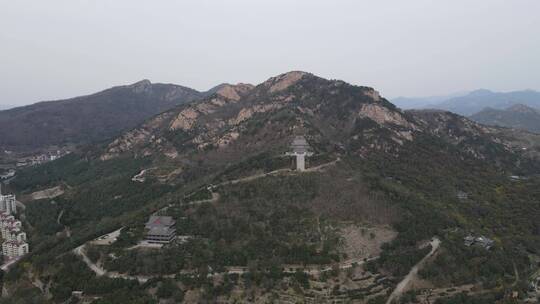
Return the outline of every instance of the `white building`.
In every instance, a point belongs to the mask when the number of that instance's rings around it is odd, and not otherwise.
[[[18,231],[22,231],[22,223],[19,221],[11,217],[12,218],[6,219],[1,221],[0,225],[0,229],[2,237],[4,240],[8,240],[12,233],[12,232],[16,233]]]
[[[13,213],[16,213],[15,196],[13,195],[2,195],[0,192],[0,230],[3,241],[2,246],[2,252],[4,257],[8,259],[18,258],[29,252],[29,246],[27,242],[27,235],[22,229],[22,223],[14,217]]]
[[[314,154],[310,151],[310,147],[306,140],[303,136],[296,136],[290,146],[292,150],[292,152],[287,152],[287,155],[294,156],[296,157],[296,170],[299,171],[305,171],[305,160],[306,156],[310,156]]]
[[[29,247],[27,243],[23,241],[6,241],[2,243],[2,251],[3,255],[9,259],[17,258],[22,256],[28,253],[29,251]]]
[[[2,236],[4,240],[9,241],[27,242],[27,237],[25,232],[19,227],[12,227],[14,228],[10,228],[2,229]]]
[[[3,211],[9,214],[15,214],[17,213],[16,208],[16,199],[15,195],[3,195],[1,191],[1,184],[0,186],[0,211]]]

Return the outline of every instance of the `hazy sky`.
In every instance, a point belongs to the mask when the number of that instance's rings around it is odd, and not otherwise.
[[[306,1],[282,0],[147,1],[125,0],[48,1],[0,0],[0,104],[19,105],[38,101],[72,97],[147,78],[154,82],[169,82],[204,90],[223,82],[243,82],[258,83],[272,76],[291,70],[304,70],[328,78],[338,78],[355,84],[373,86],[386,97],[435,95],[480,88],[504,91],[529,88],[540,90],[540,0],[396,0]]]

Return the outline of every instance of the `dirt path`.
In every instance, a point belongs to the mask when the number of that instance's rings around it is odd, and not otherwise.
[[[292,170],[290,169],[279,169],[277,170],[276,170],[264,173],[261,173],[233,180],[226,181],[215,185],[212,187],[216,187],[226,185],[232,185],[240,183],[252,181],[256,179],[276,174],[286,172],[292,172]]]
[[[102,268],[96,264],[91,261],[86,254],[85,249],[86,244],[84,244],[74,249],[73,251],[76,255],[80,256],[90,269],[99,276],[102,276],[107,273],[105,269]]]
[[[294,170],[286,168],[287,169],[279,169],[265,173],[261,173],[237,179],[224,182],[211,186],[212,187],[216,187],[224,185],[229,185],[252,181],[256,179],[280,173],[289,172],[294,172]],[[341,158],[337,158],[336,160],[313,167],[309,168],[302,172],[313,172],[320,171],[325,168],[332,165],[336,164]]]
[[[435,237],[430,242],[432,248],[429,253],[416,264],[412,268],[405,278],[400,282],[398,284],[386,302],[386,304],[391,304],[395,300],[399,299],[401,295],[405,292],[410,285],[410,283],[414,281],[417,277],[418,272],[424,265],[429,258],[433,256],[440,246],[441,241]]]
[[[512,261],[514,273],[515,279],[512,285],[510,286],[514,287],[518,284],[519,280],[520,279],[518,270],[515,263],[513,262]]]
[[[22,210],[26,210],[26,208],[25,204],[24,204],[21,202],[17,200],[16,199],[16,204],[17,208],[21,208]]]
[[[262,173],[256,174],[249,176],[227,181],[223,182],[213,185],[208,186],[207,188],[212,194],[212,198],[210,199],[195,201],[187,203],[185,205],[195,205],[205,203],[209,203],[216,202],[219,198],[219,194],[212,191],[220,186],[231,185],[248,182],[255,180],[260,178],[287,172],[295,172],[291,169],[286,169],[278,169],[273,171]],[[341,160],[338,158],[333,161],[328,163],[322,164],[318,166],[306,169],[304,172],[313,172],[320,171],[329,166],[333,165]]]
[[[61,222],[60,222],[65,210],[63,209],[62,209],[57,218],[57,224],[61,225]]]
[[[341,160],[339,156],[336,160],[326,163],[314,167],[308,168],[303,172],[311,172],[320,171],[325,168],[329,166],[335,165],[335,164]]]
[[[183,205],[196,205],[206,203],[212,203],[218,201],[220,197],[219,193],[215,192],[211,192],[212,197],[210,199],[206,199],[202,200],[188,202]]]

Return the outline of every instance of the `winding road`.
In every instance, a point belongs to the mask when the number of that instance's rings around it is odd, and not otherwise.
[[[394,300],[399,299],[404,292],[409,288],[412,281],[417,278],[418,271],[424,266],[427,260],[433,256],[440,246],[441,242],[437,237],[434,237],[429,243],[432,247],[429,253],[423,258],[417,264],[413,266],[409,273],[404,278],[396,287],[386,302],[386,304],[391,304]]]
[[[112,272],[108,271],[101,266],[91,261],[86,254],[85,249],[86,244],[93,242],[100,242],[105,236],[110,237],[112,236],[117,237],[122,228],[99,237],[73,249],[73,253],[81,257],[90,269],[99,276],[106,276],[112,278],[121,278],[135,280],[143,283],[152,278],[159,277],[174,277],[174,275],[134,275],[129,275],[116,272]],[[278,170],[257,174],[242,178],[227,181],[214,185],[207,186],[207,189],[212,192],[212,199],[188,202],[187,205],[195,205],[203,203],[219,201],[219,194],[211,191],[219,186],[236,184],[251,181],[260,178],[284,172],[291,172],[294,170],[288,169],[278,169]],[[283,271],[287,273],[293,273],[300,270],[310,274],[317,274],[323,272],[329,271],[333,269],[333,265],[283,265]],[[367,262],[378,258],[377,256],[369,259],[353,259],[344,261],[338,264],[340,269],[345,269],[353,267],[353,265],[361,265]],[[226,267],[226,271],[221,273],[212,273],[208,275],[211,276],[228,273],[229,274],[242,274],[248,271],[247,267],[241,266]],[[304,172],[312,172],[319,171],[340,161],[338,157],[336,160],[306,169]],[[63,209],[57,220],[58,223],[63,213]],[[165,210],[170,206],[167,206],[159,210]],[[185,272],[189,274],[191,272]]]
[[[176,274],[162,275],[131,275],[115,272],[108,271],[101,266],[90,260],[85,251],[85,247],[87,243],[86,243],[76,248],[72,252],[81,257],[84,263],[98,276],[105,276],[111,278],[121,278],[129,280],[136,280],[141,283],[146,283],[149,279],[161,277],[166,278],[174,278]],[[285,273],[294,273],[299,270],[311,275],[319,274],[333,270],[335,266],[328,264],[326,265],[283,265],[281,270]],[[379,257],[373,257],[368,259],[351,259],[340,262],[337,267],[342,270],[362,265]],[[210,277],[223,274],[243,274],[249,272],[248,267],[242,266],[228,266],[224,272],[219,272],[209,273],[208,276]],[[99,240],[105,236],[115,234],[121,229],[117,230],[99,237],[93,241]],[[186,271],[182,274],[193,274],[195,273]]]

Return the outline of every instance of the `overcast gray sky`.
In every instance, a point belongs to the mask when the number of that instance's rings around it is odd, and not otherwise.
[[[328,78],[338,78],[354,84],[373,86],[386,97],[435,95],[480,88],[504,91],[529,88],[540,90],[540,1],[536,0],[351,0],[305,1],[281,0],[147,1],[125,0],[48,1],[0,0],[0,104],[16,105],[77,96],[146,78],[154,82],[170,82],[202,90],[223,82],[243,82],[258,83],[272,76],[291,70],[303,70]]]

